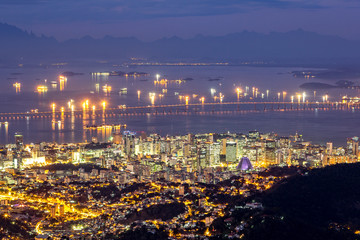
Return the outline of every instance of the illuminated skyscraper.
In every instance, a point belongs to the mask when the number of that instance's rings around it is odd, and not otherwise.
[[[23,135],[20,133],[15,133],[15,143],[18,149],[21,149],[23,146]]]
[[[236,143],[234,142],[230,142],[226,143],[226,160],[228,163],[232,163],[236,161]]]

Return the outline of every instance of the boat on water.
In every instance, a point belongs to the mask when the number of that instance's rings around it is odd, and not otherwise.
[[[84,128],[86,130],[98,130],[109,129],[120,130],[122,128],[126,128],[126,124],[114,124],[110,125],[106,124],[102,124],[100,125],[85,125]]]

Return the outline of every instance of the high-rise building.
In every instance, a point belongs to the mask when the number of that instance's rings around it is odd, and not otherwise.
[[[201,168],[202,169],[208,166],[209,164],[207,160],[206,153],[207,153],[205,148],[202,148],[198,149],[197,159],[198,163],[198,171],[201,172]]]
[[[214,143],[214,136],[211,132],[209,135],[208,141],[212,143],[213,141]]]
[[[190,145],[189,144],[185,144],[183,148],[183,153],[184,157],[189,157],[190,155]]]
[[[56,205],[54,205],[51,207],[51,211],[50,214],[51,212],[51,216],[53,219],[56,215]]]
[[[324,167],[328,165],[329,163],[328,155],[326,153],[322,153],[321,155],[322,165]]]
[[[354,155],[358,156],[359,154],[359,142],[358,141],[354,141],[353,144],[353,149],[352,147],[353,155]]]
[[[194,135],[189,133],[187,137],[188,137],[188,142],[189,144],[193,144],[194,142]]]
[[[17,132],[16,134],[15,132],[15,143],[18,149],[22,148],[23,146],[23,135],[21,133]]]
[[[59,215],[62,216],[64,215],[65,211],[64,205],[60,205],[59,208]]]
[[[358,141],[359,143],[359,139],[358,137],[354,137],[352,138],[348,138],[347,141],[347,154],[352,154],[357,156],[359,152],[359,146]]]
[[[326,145],[326,151],[327,155],[331,155],[330,156],[332,155],[333,147],[333,143],[332,142],[328,142]]]
[[[281,149],[275,151],[276,156],[276,160],[275,164],[278,164],[276,165],[283,163],[284,161],[284,155]]]
[[[227,139],[225,138],[221,140],[221,154],[226,155],[226,147]]]
[[[220,159],[221,147],[219,143],[215,143],[211,144],[209,149],[210,161],[210,165],[213,166],[211,165],[216,165],[220,164]]]
[[[15,151],[17,152],[13,152],[13,156],[12,161],[13,159],[13,168],[18,169],[20,169],[22,165],[22,158],[21,151]]]
[[[236,143],[234,142],[230,142],[226,143],[226,161],[229,163],[234,163],[236,160]]]

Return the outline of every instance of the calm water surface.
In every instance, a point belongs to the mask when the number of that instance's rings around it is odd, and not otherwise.
[[[81,109],[82,102],[86,99],[99,110],[101,101],[106,101],[108,107],[114,107],[125,104],[129,106],[150,105],[149,91],[156,93],[155,104],[166,104],[179,103],[179,95],[189,96],[189,102],[199,102],[199,97],[205,97],[207,102],[214,101],[210,89],[216,89],[215,96],[221,92],[224,96],[224,101],[236,101],[236,88],[249,89],[247,100],[252,96],[252,87],[259,88],[258,101],[278,101],[278,92],[286,91],[285,100],[290,101],[290,96],[304,91],[298,88],[304,82],[315,81],[299,78],[295,78],[289,73],[302,68],[285,68],[226,66],[180,67],[150,67],[122,68],[105,65],[99,65],[92,67],[76,67],[66,66],[59,68],[32,68],[0,69],[0,81],[2,85],[0,89],[0,97],[1,101],[0,112],[24,112],[34,108],[43,111],[49,111],[51,103],[56,103],[57,107],[67,107],[67,102],[72,98],[76,109]],[[149,133],[155,132],[163,134],[177,134],[215,132],[247,132],[255,129],[265,132],[275,132],[281,135],[288,135],[297,132],[304,135],[305,139],[317,143],[332,141],[339,146],[345,144],[346,138],[360,134],[359,120],[360,114],[359,110],[333,111],[313,110],[310,111],[237,113],[229,114],[189,115],[177,115],[157,116],[153,115],[139,116],[114,117],[108,118],[98,117],[94,119],[70,118],[63,119],[60,127],[57,122],[62,120],[57,118],[54,124],[50,118],[44,119],[33,119],[9,120],[8,126],[0,125],[0,144],[10,143],[14,141],[13,136],[15,132],[22,132],[26,143],[45,141],[68,142],[80,142],[86,140],[90,140],[92,136],[97,136],[101,140],[106,140],[111,135],[111,131],[92,131],[84,130],[83,126],[89,124],[127,124],[127,129],[134,131],[145,131]],[[338,99],[345,94],[356,96],[360,94],[356,91],[345,91],[334,90],[328,91],[306,92],[307,98],[311,101],[321,101],[323,95],[328,94],[330,99]],[[148,76],[133,77],[103,76],[92,76],[89,72],[114,71],[112,70],[147,72]],[[70,71],[84,74],[69,76],[63,90],[60,92],[59,75],[66,71]],[[155,74],[161,74],[160,79],[164,77],[169,80],[166,85],[154,84]],[[41,94],[35,92],[38,85],[48,86],[48,92]],[[111,86],[112,94],[107,94],[102,91],[104,85]],[[22,83],[21,89],[17,92],[13,85],[16,82]],[[193,80],[180,83],[172,80],[192,78]],[[127,95],[118,95],[121,88],[127,88]],[[328,80],[315,80],[320,82],[334,83]],[[265,93],[269,89],[269,96]],[[261,93],[265,95],[261,100]],[[139,98],[137,92],[141,91]],[[51,82],[57,82],[56,86]]]

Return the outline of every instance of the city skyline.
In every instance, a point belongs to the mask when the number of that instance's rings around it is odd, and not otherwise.
[[[355,0],[76,0],[0,0],[0,239],[17,240],[139,240],[218,240],[354,240],[360,237],[360,30],[360,2]]]

